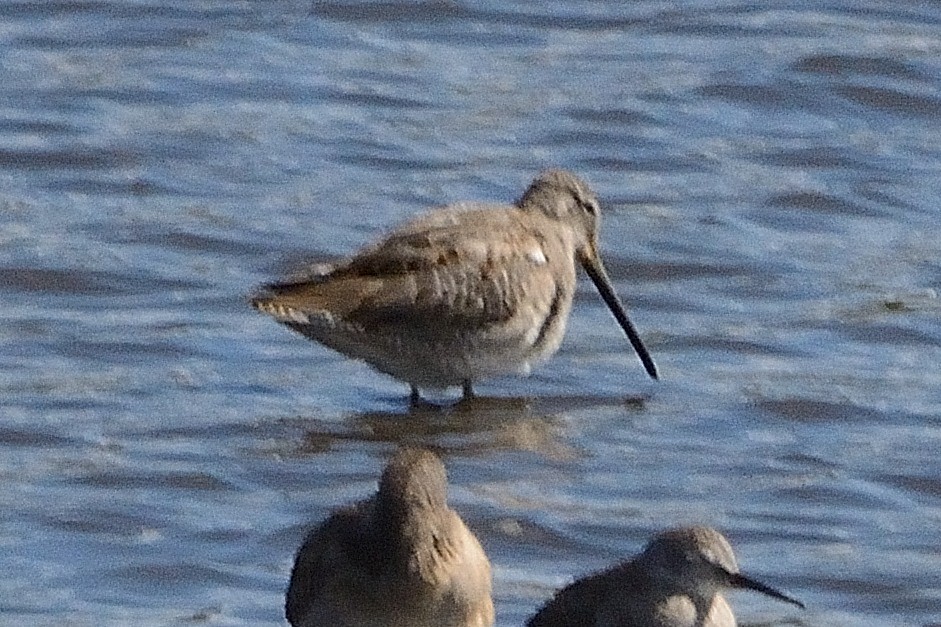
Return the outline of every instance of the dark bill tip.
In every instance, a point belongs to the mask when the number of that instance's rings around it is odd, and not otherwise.
[[[797,606],[802,609],[806,609],[804,604],[796,599],[788,596],[773,588],[765,584],[744,575],[737,573],[735,574],[730,574],[730,584],[734,587],[756,591],[777,599]]]
[[[625,333],[649,376],[654,379],[659,379],[657,368],[649,352],[640,337],[633,324],[628,317],[624,307],[614,290],[609,278],[603,266],[597,257],[582,259],[582,265],[599,292],[608,307]]]

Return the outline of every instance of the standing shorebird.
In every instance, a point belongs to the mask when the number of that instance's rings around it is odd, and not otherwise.
[[[419,401],[419,386],[439,389],[462,385],[465,399],[473,396],[472,382],[510,372],[528,373],[531,366],[547,359],[559,349],[572,305],[576,281],[576,261],[582,265],[628,337],[650,377],[657,378],[656,367],[613,289],[598,252],[599,201],[587,184],[570,172],[552,169],[536,178],[515,206],[461,203],[434,210],[394,230],[388,237],[345,261],[305,280],[273,283],[251,301],[253,306],[300,333],[346,355],[364,360],[378,370],[410,384],[412,402]]]
[[[377,495],[338,511],[310,533],[297,554],[286,598],[286,617],[293,627],[488,627],[494,623],[491,568],[482,547],[457,514],[446,503],[447,480],[444,466],[436,455],[428,451],[405,448],[396,453],[383,472]]]
[[[639,556],[604,572],[586,577],[561,590],[527,623],[528,627],[736,627],[736,620],[721,591],[731,588],[751,589],[804,608],[802,603],[740,573],[730,544],[718,531],[707,527],[691,527],[671,530],[658,535]]]

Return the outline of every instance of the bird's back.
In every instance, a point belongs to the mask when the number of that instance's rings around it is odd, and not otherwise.
[[[468,325],[492,323],[507,318],[532,279],[545,275],[546,253],[567,259],[574,269],[570,237],[552,231],[564,228],[552,220],[507,206],[457,205],[463,210],[455,211],[453,207],[431,212],[404,225],[379,242],[327,272],[304,280],[270,284],[253,302],[270,313],[276,308],[308,313],[322,311],[344,320],[367,327],[398,319],[406,311],[410,320],[426,321],[442,315],[463,321]]]
[[[297,555],[286,599],[286,616],[293,626],[373,627],[490,627],[494,620],[490,565],[479,543],[456,514],[448,510],[441,526],[433,533],[419,534],[404,555],[398,554],[376,530],[374,517],[375,499],[370,499],[335,513],[323,524],[309,534]]]
[[[610,578],[607,573],[602,572],[580,579],[560,590],[527,622],[527,627],[595,627],[596,614],[598,609],[612,592],[610,588]]]
[[[650,577],[643,565],[635,560],[621,564],[609,570],[586,577],[561,590],[527,623],[527,627],[737,627],[730,608],[722,596],[718,594],[701,599],[691,595],[662,580]]]

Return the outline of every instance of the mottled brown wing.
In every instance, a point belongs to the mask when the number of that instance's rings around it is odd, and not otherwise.
[[[453,206],[421,215],[395,229],[379,242],[365,249],[344,265],[346,269],[361,275],[383,275],[413,272],[433,267],[441,262],[443,252],[450,251],[463,257],[479,255],[480,241],[496,243],[503,235],[521,231],[521,212],[511,207],[466,204]]]
[[[375,246],[369,248],[323,277],[313,281],[269,286],[271,297],[279,306],[303,312],[327,311],[347,322],[367,328],[389,324],[400,327],[412,325],[427,332],[437,324],[452,331],[465,327],[471,329],[509,319],[517,309],[519,302],[535,290],[546,290],[551,295],[555,291],[553,278],[541,252],[542,244],[536,232],[523,224],[515,211],[497,212],[478,210],[443,217],[432,214],[406,225]]]

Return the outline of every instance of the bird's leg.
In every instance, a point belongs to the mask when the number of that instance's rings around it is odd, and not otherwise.
[[[462,401],[469,401],[473,400],[476,396],[473,390],[472,386],[472,382],[469,378],[463,381],[462,387],[463,391],[463,396]]]

